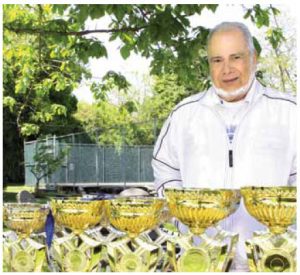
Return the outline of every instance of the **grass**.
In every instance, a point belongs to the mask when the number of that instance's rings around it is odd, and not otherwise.
[[[12,185],[6,186],[4,190],[3,191],[3,202],[16,202],[16,197],[17,193],[23,190],[28,190],[26,191],[32,192],[34,188],[23,185],[19,185],[13,184]]]
[[[17,202],[16,197],[19,191],[26,190],[33,193],[34,191],[34,187],[17,184],[11,184],[7,186],[6,187],[3,191],[3,201],[4,203],[11,202]],[[55,192],[44,192],[42,191],[40,196],[36,198],[36,202],[39,203],[46,203],[53,197],[57,196],[57,193]]]

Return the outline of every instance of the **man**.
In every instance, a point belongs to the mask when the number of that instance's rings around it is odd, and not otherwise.
[[[174,108],[162,129],[154,149],[153,164],[156,190],[162,196],[164,188],[174,186],[189,187],[230,188],[234,189],[250,185],[263,186],[278,186],[295,184],[296,180],[296,105],[294,97],[279,92],[262,86],[255,78],[257,59],[252,37],[248,29],[244,24],[235,22],[224,22],[212,29],[208,39],[207,47],[212,87],[208,90],[186,98]],[[252,237],[253,231],[265,228],[248,214],[242,202],[240,208],[222,224],[226,230],[239,233],[240,238],[232,270],[239,271],[247,271],[248,267],[244,244],[245,240]]]

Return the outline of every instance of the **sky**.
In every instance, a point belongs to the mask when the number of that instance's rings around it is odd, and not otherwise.
[[[104,34],[92,34],[103,42],[107,49],[108,54],[108,58],[95,59],[95,58],[90,59],[88,66],[91,70],[94,81],[100,81],[102,76],[108,71],[111,70],[122,73],[136,89],[141,90],[145,89],[143,82],[143,76],[149,74],[150,59],[146,59],[135,54],[131,53],[130,57],[125,60],[122,58],[119,52],[120,43],[116,40],[111,42],[108,41],[110,35]],[[211,28],[223,21],[237,21],[245,23],[248,27],[253,36],[259,37],[265,30],[256,28],[250,19],[245,20],[242,15],[246,14],[241,5],[235,4],[220,4],[215,13],[212,12],[206,9],[202,12],[201,16],[195,16],[191,18],[191,25],[194,26],[200,25]],[[79,101],[84,101],[90,103],[94,101],[93,97],[85,80],[79,86],[73,93],[75,94]],[[102,28],[108,28],[109,21],[109,17],[106,17],[99,20],[89,21],[86,26],[86,29]],[[288,6],[285,6],[291,17],[296,17],[296,10],[292,9]]]

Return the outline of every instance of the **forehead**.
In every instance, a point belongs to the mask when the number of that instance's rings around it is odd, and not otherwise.
[[[244,52],[246,52],[248,48],[247,45],[245,38],[241,30],[237,29],[229,29],[231,30],[226,30],[218,31],[212,36],[208,46],[208,55],[211,56],[223,56]]]

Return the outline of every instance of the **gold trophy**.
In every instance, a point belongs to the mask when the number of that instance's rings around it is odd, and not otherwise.
[[[81,198],[60,198],[51,200],[50,204],[54,217],[56,225],[63,227],[55,235],[51,249],[51,253],[55,263],[58,267],[59,271],[72,272],[82,271],[80,272],[98,271],[100,261],[103,256],[103,247],[101,242],[89,236],[86,231],[100,223],[101,218],[104,211],[104,201],[100,200],[92,200],[88,201]]]
[[[16,232],[17,236],[17,240],[11,240],[8,238],[4,241],[3,250],[3,255],[4,265],[8,271],[15,272],[39,272],[47,270],[46,255],[46,248],[43,241],[41,242],[33,236],[33,233],[43,231],[46,219],[49,209],[47,209],[45,205],[34,203],[5,203],[3,217],[4,223],[7,227]]]
[[[169,263],[165,267],[165,271],[186,272],[223,272],[229,270],[235,251],[235,247],[238,240],[238,234],[228,232],[222,229],[217,223],[230,215],[237,209],[240,199],[240,194],[237,190],[193,188],[166,188],[165,193],[171,214],[179,220],[189,228],[189,232],[185,234],[179,234],[168,241],[167,247],[167,251],[169,258]],[[213,226],[214,232],[212,236],[205,233],[206,229]]]
[[[247,211],[260,222],[268,227],[268,231],[262,232],[254,232],[254,237],[250,240],[246,240],[246,247],[248,260],[250,271],[255,272],[296,272],[296,234],[294,230],[287,227],[295,223],[296,213],[296,187],[284,186],[280,187],[243,187],[241,191]]]
[[[162,210],[165,204],[163,199],[152,197],[123,197],[106,201],[106,205],[107,215],[112,226],[117,229],[127,234],[118,238],[109,244],[107,248],[108,257],[111,271],[120,272],[144,272],[154,272],[162,253],[161,247],[140,234],[156,227],[161,221]]]

